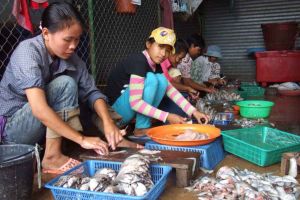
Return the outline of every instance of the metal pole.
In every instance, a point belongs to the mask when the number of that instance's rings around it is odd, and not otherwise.
[[[94,28],[94,19],[93,4],[93,0],[88,0],[88,9],[89,25],[90,39],[90,43],[91,67],[91,72],[95,80],[96,80],[97,75],[96,72],[96,68],[95,51],[95,45]]]

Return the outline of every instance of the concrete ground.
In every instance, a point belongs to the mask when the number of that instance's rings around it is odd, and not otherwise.
[[[273,107],[269,121],[275,124],[276,128],[288,132],[300,135],[300,97],[276,96],[269,96],[265,98],[274,102],[275,102],[275,106]],[[245,169],[246,168],[260,173],[271,172],[280,175],[280,163],[275,164],[267,167],[260,167],[247,161],[237,157],[229,153],[222,162],[217,165],[216,170],[222,166],[228,166],[237,167],[241,169]],[[192,200],[197,199],[196,193],[190,192],[182,188],[177,188],[175,185],[174,172],[172,172],[169,178],[167,183],[166,188],[160,198],[160,199],[165,200]],[[35,182],[34,188],[33,197],[32,199],[37,200],[43,199],[44,200],[49,200],[53,199],[50,191],[44,188],[38,190]],[[45,174],[42,179],[43,184],[55,177],[50,175]],[[201,172],[198,174],[201,175]]]

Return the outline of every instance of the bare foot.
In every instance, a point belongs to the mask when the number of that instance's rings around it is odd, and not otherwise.
[[[135,128],[134,132],[133,130],[134,136],[139,137],[145,136],[147,132],[149,129],[149,128],[140,129],[136,128]]]
[[[55,169],[59,168],[67,162],[70,158],[62,154],[60,156],[50,157],[48,158],[45,156],[42,162],[42,167],[46,169]]]
[[[124,138],[118,145],[118,147],[124,147],[135,148],[142,149],[145,147],[137,143],[135,143]]]

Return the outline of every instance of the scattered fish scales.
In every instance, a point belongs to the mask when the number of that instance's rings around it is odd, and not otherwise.
[[[243,118],[241,119],[236,119],[235,118],[234,123],[244,128],[250,128],[255,126],[258,125],[268,124],[268,121],[262,118],[256,119],[251,119]]]

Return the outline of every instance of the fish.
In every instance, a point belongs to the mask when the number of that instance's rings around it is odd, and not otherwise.
[[[224,166],[218,170],[216,174],[216,178],[206,175],[199,178],[194,181],[192,186],[186,188],[187,190],[192,191],[198,191],[198,199],[241,199],[245,199],[268,200],[290,200],[299,199],[300,188],[299,184],[296,179],[290,176],[284,176],[282,177],[269,174],[260,174],[246,169],[242,170],[236,168]]]
[[[196,109],[205,114],[209,116],[209,120],[210,118],[211,120],[215,118],[215,116],[217,113],[217,111],[212,107],[211,107],[209,102],[204,101],[201,99],[197,101],[196,104]]]
[[[59,179],[54,185],[55,186],[67,188],[77,188],[81,181],[81,176],[79,175],[63,175],[65,176],[61,176]]]
[[[224,90],[220,90],[213,93],[209,93],[205,95],[204,100],[211,101],[239,101],[244,99],[240,96],[240,95],[233,92],[231,92]]]
[[[146,156],[138,154],[135,154],[125,159],[114,182],[114,184],[117,188],[117,192],[126,194],[134,196],[142,196],[146,193],[152,188],[154,184],[151,177],[150,170],[150,161]]]
[[[157,150],[142,149],[138,151],[138,153],[143,154],[153,155],[161,153],[161,151]]]
[[[101,178],[101,175],[106,175],[113,181],[114,181],[117,175],[117,172],[114,170],[110,168],[100,168],[102,169],[98,169],[94,175],[94,177],[96,177],[100,175]]]
[[[244,128],[248,128],[253,127],[257,125],[267,124],[271,124],[268,121],[262,118],[256,119],[252,119],[242,118],[240,119],[236,119],[234,120],[234,124],[235,124]]]
[[[89,187],[91,191],[98,191],[102,192],[110,185],[112,180],[111,179],[108,175],[104,174],[98,174],[98,175],[91,178],[89,183]]]
[[[72,188],[85,191],[90,191],[112,193],[118,193],[130,195],[135,196],[144,196],[154,185],[151,175],[150,170],[150,161],[149,156],[153,157],[154,155],[149,155],[145,156],[140,154],[134,154],[125,159],[118,172],[110,168],[101,168],[97,170],[93,176],[86,176],[83,172],[76,174],[62,175],[54,185],[54,186],[68,188]]]
[[[200,133],[192,130],[193,129],[186,129],[183,133],[175,137],[175,140],[182,141],[200,140],[204,140],[209,138],[208,134],[204,133]]]

